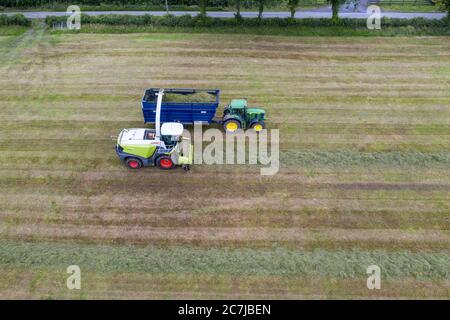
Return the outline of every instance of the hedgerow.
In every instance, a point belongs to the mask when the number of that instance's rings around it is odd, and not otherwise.
[[[92,24],[136,26],[193,27],[233,27],[237,26],[248,27],[283,27],[298,26],[321,27],[333,27],[337,24],[342,27],[357,28],[366,28],[366,19],[341,19],[337,22],[327,18],[317,19],[268,18],[270,19],[244,18],[239,19],[231,18],[219,18],[184,15],[181,16],[167,15],[161,17],[148,15],[137,16],[125,15],[106,15],[90,16],[82,14],[81,21],[85,24]],[[421,18],[407,19],[401,19],[383,18],[381,23],[383,27],[408,27],[421,28],[426,27],[431,28],[438,27],[436,28],[448,27],[448,19],[434,20]],[[50,26],[57,23],[65,22],[68,17],[58,17],[52,16],[46,18],[46,23]]]
[[[31,24],[31,20],[27,18],[23,15],[21,14],[17,14],[9,16],[4,14],[0,15],[0,26],[14,25],[25,26],[30,26]]]

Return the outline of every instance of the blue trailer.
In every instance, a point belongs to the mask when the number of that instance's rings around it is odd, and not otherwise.
[[[220,90],[216,89],[159,88],[151,88],[146,90],[142,99],[142,110],[145,123],[156,123],[160,120],[160,123],[173,122],[178,122],[184,124],[192,124],[195,122],[200,122],[204,124],[210,124],[214,122],[223,124],[224,129],[228,132],[233,132],[239,129],[253,128],[254,130],[259,131],[265,128],[265,111],[260,108],[248,108],[246,99],[235,99],[224,109],[223,114],[220,118],[215,118],[216,113],[220,100]],[[163,93],[162,101],[160,105],[160,119],[157,119],[158,94],[161,90]],[[196,94],[202,94],[208,97],[207,101],[195,101],[200,96]],[[178,99],[167,99],[168,95],[176,96]]]
[[[212,122],[219,104],[220,96],[220,90],[184,89],[164,89],[164,94],[175,94],[185,96],[193,95],[199,93],[206,93],[215,99],[215,101],[207,102],[198,102],[192,101],[186,102],[182,101],[178,102],[168,102],[162,101],[160,119],[161,123],[170,122],[178,122],[184,124],[192,124],[195,122],[201,122],[204,124],[209,124]],[[158,88],[151,88],[146,90],[142,100],[142,110],[145,123],[155,123],[156,119],[157,99],[157,95],[160,89]]]

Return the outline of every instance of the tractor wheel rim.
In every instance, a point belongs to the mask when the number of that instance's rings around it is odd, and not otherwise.
[[[232,131],[236,131],[238,129],[238,125],[234,122],[229,122],[226,126],[227,130]]]
[[[134,169],[135,168],[137,168],[139,164],[137,163],[139,162],[132,160],[134,161],[131,161],[129,162],[129,166]]]
[[[162,159],[160,162],[161,166],[165,168],[168,168],[172,166],[172,161],[169,159]]]
[[[255,131],[261,131],[263,129],[261,124],[255,124],[257,125],[253,125],[255,126],[253,127]]]

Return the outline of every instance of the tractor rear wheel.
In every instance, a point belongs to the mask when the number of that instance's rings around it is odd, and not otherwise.
[[[228,132],[232,133],[237,131],[237,130],[241,128],[241,124],[238,120],[233,119],[225,121],[223,126],[224,126],[225,131]]]
[[[125,161],[126,166],[129,168],[134,170],[139,169],[142,167],[142,161],[140,159],[131,157],[132,158],[127,158]]]
[[[262,121],[258,121],[260,122],[255,122],[251,124],[251,128],[258,132],[264,129],[265,129],[265,123]]]
[[[157,166],[161,169],[167,170],[171,169],[175,166],[170,156],[162,156],[158,158],[156,162]]]

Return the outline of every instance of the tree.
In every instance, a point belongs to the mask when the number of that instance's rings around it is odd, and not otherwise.
[[[434,0],[435,3],[441,10],[446,11],[447,11],[447,16],[450,21],[450,0]]]
[[[202,16],[206,16],[206,8],[207,0],[199,0],[200,11],[200,15]]]
[[[332,8],[332,20],[336,22],[339,20],[339,14],[338,16],[339,10],[339,8],[342,3],[346,1],[344,0],[327,0],[327,2],[331,4]]]
[[[450,12],[450,0],[432,0],[433,3],[440,9],[444,11]]]
[[[449,25],[450,23],[450,0],[442,0],[443,4],[442,3],[442,8],[447,11],[447,18]]]
[[[241,0],[234,0],[236,8],[236,12],[235,16],[237,19],[241,19],[242,18],[241,13]]]
[[[299,0],[288,0],[288,6],[290,10],[291,16],[291,18],[294,18],[295,16],[296,11],[299,4]]]
[[[264,7],[266,0],[258,0],[258,5],[259,3],[258,10],[258,19],[262,19],[263,11],[264,11]]]
[[[166,13],[169,14],[169,9],[168,0],[165,0],[165,5]]]

